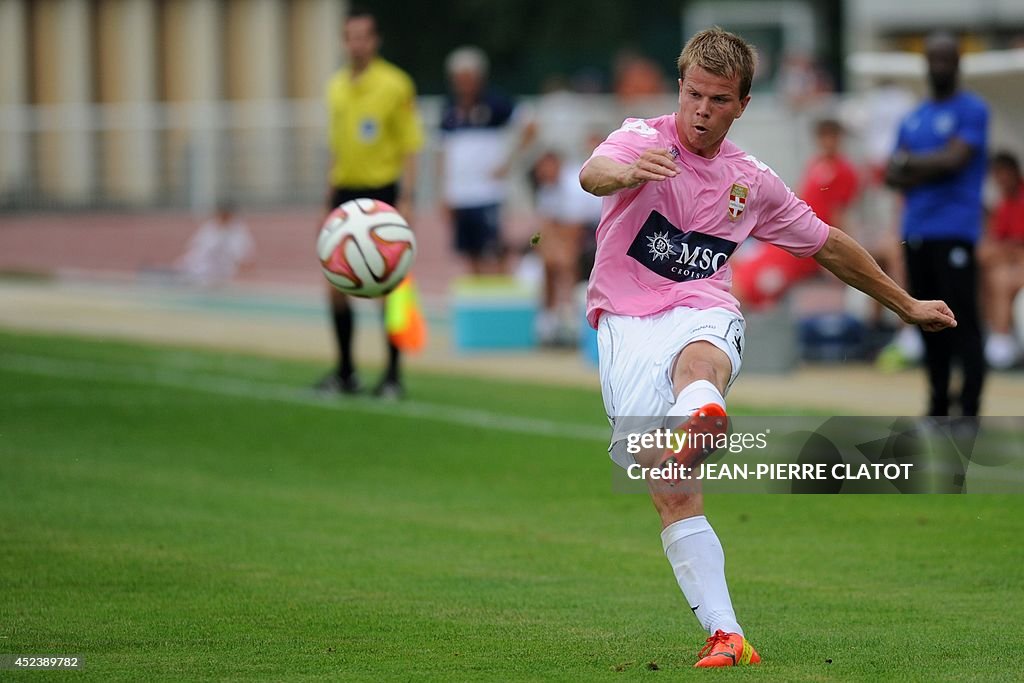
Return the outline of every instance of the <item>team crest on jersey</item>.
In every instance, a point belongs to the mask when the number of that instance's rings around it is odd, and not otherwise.
[[[935,133],[939,136],[944,138],[950,136],[953,132],[956,126],[956,116],[951,112],[946,111],[941,113],[936,116],[933,122],[933,128]]]
[[[735,221],[739,219],[746,207],[749,190],[749,188],[736,183],[731,186],[729,198],[728,211],[730,220]]]

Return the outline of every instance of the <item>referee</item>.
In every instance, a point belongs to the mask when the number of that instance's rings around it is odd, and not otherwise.
[[[963,416],[978,416],[986,370],[980,322],[975,248],[982,231],[982,187],[986,171],[988,107],[978,96],[959,89],[959,48],[954,36],[935,33],[925,43],[931,97],[903,120],[895,150],[886,172],[886,183],[904,193],[903,234],[910,293],[920,299],[945,299],[957,318],[957,327],[923,335],[930,394],[927,416],[947,416],[956,411]],[[950,379],[953,360],[958,360],[964,375],[958,397],[950,396]]]
[[[415,156],[423,144],[423,134],[415,103],[415,86],[407,73],[378,56],[380,41],[375,17],[369,11],[352,9],[345,20],[342,37],[349,63],[332,76],[327,85],[329,147],[332,155],[327,203],[328,211],[349,200],[361,197],[376,199],[395,206],[403,216],[410,217],[415,179]],[[348,297],[332,287],[329,288],[333,323],[338,349],[338,366],[317,384],[316,388],[325,394],[356,394],[361,388],[352,359],[353,315]],[[386,374],[373,392],[378,397],[393,399],[401,398],[404,393],[400,378],[399,349],[389,342]]]

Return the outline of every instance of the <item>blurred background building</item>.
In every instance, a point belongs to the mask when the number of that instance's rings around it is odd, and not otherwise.
[[[321,94],[325,80],[339,62],[338,34],[345,4],[325,0],[0,0],[0,202],[8,206],[166,205],[210,205],[218,192],[240,190],[245,194],[287,199],[295,187],[310,186],[322,195],[324,174]]]
[[[324,84],[344,58],[339,38],[348,0],[0,0],[0,285],[5,286],[0,324],[124,332],[134,336],[184,341],[230,338],[230,345],[261,349],[292,333],[302,353],[330,354],[323,338],[322,279],[309,242],[322,218],[328,162]],[[446,89],[444,59],[455,47],[475,43],[490,56],[490,82],[525,104],[523,118],[541,129],[507,174],[510,189],[502,226],[515,263],[531,265],[533,235],[541,228],[529,181],[531,165],[547,151],[560,153],[566,168],[579,167],[595,143],[629,116],[657,116],[677,108],[675,58],[688,35],[715,23],[752,41],[761,55],[751,104],[729,134],[736,143],[768,164],[794,188],[815,151],[814,126],[825,117],[842,122],[845,152],[868,183],[850,222],[851,232],[865,243],[896,240],[896,198],[878,183],[878,170],[888,159],[899,120],[925,91],[923,37],[938,28],[953,32],[967,53],[962,64],[963,85],[987,98],[993,113],[990,150],[1007,149],[1024,157],[1024,1],[1009,0],[649,0],[640,7],[617,0],[438,0],[432,3],[364,0],[378,18],[384,56],[413,75],[427,135],[416,189],[417,279],[437,331],[459,310],[459,275],[438,182],[439,120]],[[256,256],[226,292],[194,296],[164,286],[160,278],[184,253],[201,219],[225,198],[237,204],[253,234]],[[775,352],[760,368],[790,367],[794,322],[811,314],[851,311],[870,321],[872,312],[834,283],[810,283],[811,297],[793,296],[765,319],[779,323],[777,339],[761,346]],[[266,314],[274,329],[234,334],[221,318],[224,311]],[[129,299],[127,317],[100,324],[102,301]],[[25,274],[61,281],[44,304],[47,287],[23,284]],[[178,307],[206,317],[201,323],[169,324]],[[533,314],[536,296],[518,293],[513,303]],[[133,305],[152,313],[154,330],[139,332],[145,317]],[[438,349],[446,346],[445,335],[433,334]],[[82,283],[103,286],[102,297]],[[750,353],[744,367],[759,366]]]
[[[225,193],[248,205],[291,205],[321,201],[325,174],[323,84],[340,59],[339,28],[348,3],[340,0],[0,0],[0,209],[156,207],[207,208]],[[869,68],[852,79],[846,60],[854,52],[920,50],[923,36],[937,27],[956,31],[969,51],[1020,47],[1024,33],[1024,4],[1016,0],[750,0],[652,0],[640,11],[616,0],[566,1],[538,4],[525,13],[519,0],[445,0],[435,3],[367,2],[380,18],[384,56],[411,72],[419,87],[428,130],[434,130],[444,85],[442,63],[450,48],[469,42],[481,45],[492,57],[493,82],[528,99],[557,77],[588,102],[594,125],[615,126],[624,111],[668,112],[674,105],[673,59],[686,35],[715,22],[744,35],[759,46],[762,62],[753,107],[735,129],[736,140],[775,167],[783,178],[794,182],[810,150],[809,128],[815,118],[840,106],[835,94],[846,96],[878,75]],[[661,70],[666,93],[645,107],[616,97],[616,74],[636,56]],[[430,202],[435,194],[427,171],[420,201]],[[999,126],[1009,133],[1024,126],[1019,119]],[[424,170],[432,169],[432,143],[423,158]]]

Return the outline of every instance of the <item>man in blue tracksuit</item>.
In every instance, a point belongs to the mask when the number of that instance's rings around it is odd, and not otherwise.
[[[956,316],[958,326],[940,332],[923,334],[930,396],[927,415],[946,416],[951,412],[950,377],[953,360],[957,358],[964,374],[959,397],[959,415],[977,416],[986,368],[978,309],[978,294],[975,246],[983,231],[982,186],[986,171],[986,146],[989,114],[987,104],[977,96],[958,89],[959,49],[955,38],[945,33],[929,37],[926,50],[931,97],[903,119],[894,153],[887,168],[886,183],[902,191],[905,199],[902,226],[910,293],[918,299],[940,299],[946,301]]]

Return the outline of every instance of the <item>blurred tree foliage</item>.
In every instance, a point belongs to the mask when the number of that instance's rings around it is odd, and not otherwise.
[[[610,85],[615,55],[626,49],[653,58],[668,78],[673,78],[675,57],[681,47],[682,3],[678,0],[649,0],[641,5],[617,0],[441,0],[435,2],[381,0],[356,3],[377,13],[383,37],[382,54],[411,73],[421,94],[442,93],[445,88],[443,68],[445,56],[456,47],[473,43],[485,49],[491,60],[492,81],[511,93],[536,93],[548,76],[556,74],[571,78],[585,70],[599,76],[606,90]]]

